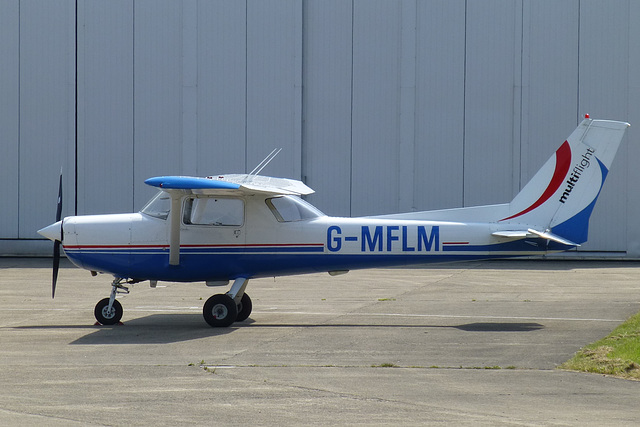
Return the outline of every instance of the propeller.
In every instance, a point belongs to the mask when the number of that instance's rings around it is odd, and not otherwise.
[[[60,240],[54,240],[53,257],[53,266],[52,289],[52,298],[55,298],[55,293],[59,267],[60,261],[60,251],[61,241],[63,237],[62,227],[62,223],[60,223]],[[62,201],[63,191],[62,187],[63,183],[62,169],[61,171],[59,181],[59,187],[57,203],[56,219],[56,223],[60,222],[61,218],[62,210]]]
[[[53,261],[52,295],[52,298],[55,298],[55,292],[60,262],[60,250],[63,239],[63,220],[61,220],[62,213],[63,185],[63,179],[62,168],[60,172],[56,217],[56,222],[39,230],[38,233],[54,242]]]

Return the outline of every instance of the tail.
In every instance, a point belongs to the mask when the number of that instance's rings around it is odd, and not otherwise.
[[[586,118],[513,200],[509,205],[508,215],[498,221],[499,224],[513,224],[514,228],[525,228],[530,233],[570,246],[576,246],[587,241],[589,219],[621,141],[629,124],[624,122],[600,120]]]

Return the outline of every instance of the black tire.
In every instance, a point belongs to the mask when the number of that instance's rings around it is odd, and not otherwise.
[[[113,304],[111,312],[108,312],[109,298],[104,298],[96,304],[94,311],[95,318],[100,324],[105,325],[114,325],[118,323],[121,319],[123,314],[123,309],[121,304],[115,299]]]
[[[238,312],[237,316],[236,321],[239,322],[246,320],[250,316],[252,309],[252,302],[248,294],[244,293],[241,299],[241,301],[237,306]]]
[[[216,294],[208,299],[205,303],[203,309],[203,317],[208,324],[213,327],[227,327],[236,321],[238,314],[237,306],[232,298],[225,294]]]

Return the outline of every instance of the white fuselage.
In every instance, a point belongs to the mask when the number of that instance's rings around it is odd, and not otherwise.
[[[63,247],[70,260],[82,268],[110,273],[118,277],[140,280],[211,281],[328,271],[339,271],[376,266],[402,265],[539,254],[548,251],[547,241],[537,238],[524,239],[514,242],[490,235],[500,226],[491,223],[455,222],[395,218],[391,216],[354,218],[331,217],[318,214],[310,218],[282,218],[269,203],[274,197],[250,196],[226,198],[242,201],[242,220],[232,220],[233,224],[195,224],[182,218],[180,226],[180,262],[175,266],[169,264],[170,233],[169,218],[159,218],[142,213],[67,217],[63,223]],[[222,197],[210,195],[208,199],[218,202]]]

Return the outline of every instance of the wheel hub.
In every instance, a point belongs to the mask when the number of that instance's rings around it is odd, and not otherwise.
[[[221,320],[227,317],[228,313],[228,310],[226,306],[222,304],[217,304],[213,307],[212,312],[215,319]]]
[[[111,319],[115,316],[116,312],[115,308],[112,307],[110,311],[108,306],[105,306],[102,310],[102,314],[104,318],[109,319]]]

